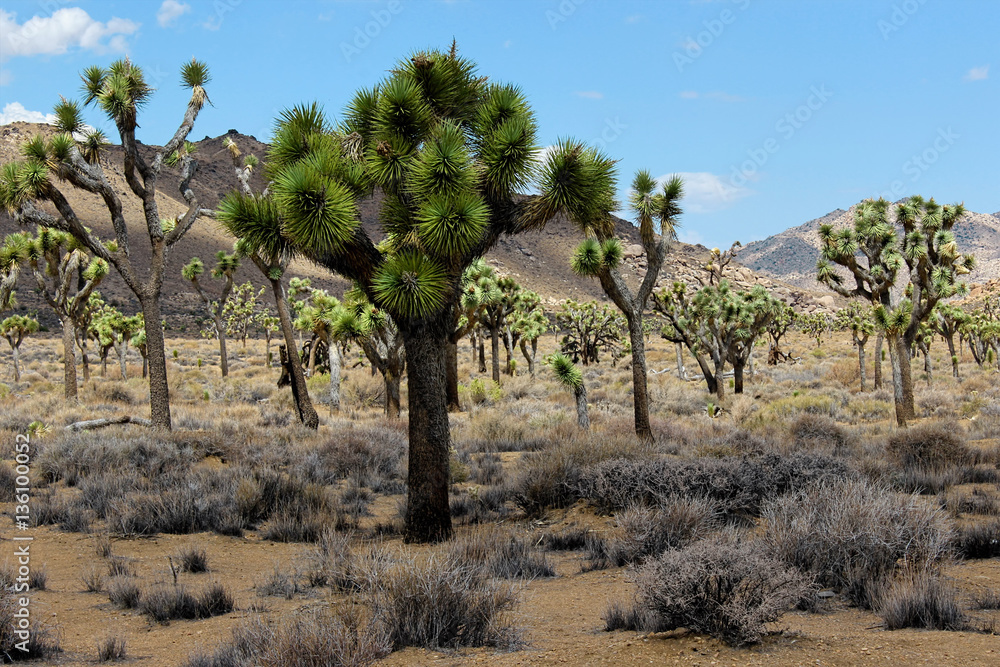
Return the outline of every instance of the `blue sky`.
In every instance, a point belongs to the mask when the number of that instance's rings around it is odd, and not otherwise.
[[[263,0],[0,0],[0,121],[44,118],[60,95],[79,96],[79,70],[127,54],[145,70],[159,90],[140,118],[140,140],[162,144],[174,130],[187,96],[178,84],[177,68],[192,56],[209,62],[214,77],[207,90],[214,105],[203,110],[191,138],[219,135],[232,128],[267,141],[273,119],[284,107],[315,99],[336,117],[357,88],[374,84],[397,59],[418,48],[446,48],[455,37],[462,52],[479,63],[481,75],[521,85],[535,108],[543,147],[566,135],[600,145],[620,162],[621,198],[637,168],[657,174],[684,173],[687,187],[681,239],[722,247],[765,237],[870,196],[932,195],[942,202],[964,201],[970,209],[985,213],[1000,212],[1000,3],[990,0],[678,0],[674,1],[550,0],[344,0],[267,2]],[[113,136],[108,122],[93,112],[87,119]]]

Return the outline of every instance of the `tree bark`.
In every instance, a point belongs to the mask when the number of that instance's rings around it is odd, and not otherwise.
[[[909,357],[902,336],[898,334],[886,334],[892,368],[895,412],[898,426],[905,427],[907,423],[915,417],[915,410],[913,404],[913,391]]]
[[[461,410],[458,389],[458,343],[449,338],[446,350],[447,404],[449,412],[457,412]]]
[[[341,376],[341,355],[339,345],[334,341],[328,345],[330,368],[330,379],[329,398],[331,410],[339,411],[341,406],[340,394]]]
[[[496,328],[491,328],[491,335],[492,375],[493,382],[500,384],[499,348],[499,336]]]
[[[171,417],[169,401],[169,391],[164,340],[161,316],[159,293],[146,294],[140,301],[143,314],[147,345],[147,353],[149,364],[150,416],[152,427],[171,430]]]
[[[446,311],[421,319],[402,319],[398,324],[403,338],[409,371],[408,376],[409,423],[408,490],[404,536],[404,541],[409,543],[435,542],[451,538],[452,530],[449,502],[449,475],[450,433],[447,407],[445,354],[451,322]]]
[[[585,385],[582,381],[579,386],[574,389],[577,410],[578,426],[584,430],[589,430],[590,425],[587,401],[587,397]]]
[[[283,283],[279,280],[270,280],[274,296],[280,324],[288,355],[291,374],[291,381],[295,390],[293,393],[300,420],[306,427],[314,430],[318,429],[319,419],[309,397],[308,390],[295,340],[295,336],[289,312]]]
[[[681,343],[675,343],[675,347],[677,367],[677,377],[682,380],[687,380],[683,362],[683,352]]]
[[[744,393],[744,370],[745,362],[741,359],[737,358],[733,363],[734,373],[734,394],[740,394]]]
[[[76,361],[75,356],[75,327],[71,319],[67,317],[61,317],[62,327],[63,327],[62,340],[64,347],[64,396],[67,400],[76,401],[77,395]]]
[[[479,372],[480,373],[487,373],[487,367],[485,361],[485,347],[483,339],[481,335],[478,338]]]
[[[229,372],[227,350],[225,328],[220,317],[216,317],[215,322],[216,332],[219,340],[220,358],[221,373],[223,378],[227,377]]]
[[[636,434],[642,441],[653,441],[649,418],[647,373],[642,325],[642,312],[637,312],[626,318],[628,324],[632,355],[634,421]]]
[[[862,392],[867,392],[865,354],[864,345],[860,343],[857,343],[858,351],[859,365],[861,389]]]
[[[720,363],[716,363],[715,368],[715,373],[714,377],[715,381],[715,393],[717,397],[719,405],[721,406],[725,398],[725,387],[724,364]]]
[[[956,352],[954,340],[954,335],[944,337],[947,343],[952,365],[953,377],[958,380],[959,377],[959,358]]]
[[[127,380],[127,339],[120,342],[116,342],[115,348],[119,361],[120,371],[122,380]]]
[[[388,370],[383,374],[385,390],[385,402],[384,411],[387,418],[394,419],[399,419],[401,412],[401,404],[400,391],[401,375],[390,370]]]
[[[875,391],[882,389],[883,385],[882,376],[882,353],[884,336],[883,333],[879,332],[876,338],[874,353],[874,370],[873,387]]]
[[[19,367],[19,346],[12,345],[13,368],[14,372],[14,381],[19,382],[21,377]]]

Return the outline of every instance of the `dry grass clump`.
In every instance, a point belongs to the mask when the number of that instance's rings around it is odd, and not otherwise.
[[[966,559],[982,559],[1000,557],[1000,520],[992,520],[990,521],[981,521],[960,526],[956,529],[953,541],[953,546],[957,556]]]
[[[177,585],[157,587],[141,595],[137,608],[151,620],[160,623],[166,623],[172,620],[189,620],[209,617],[231,613],[236,607],[232,596],[222,584],[214,583],[196,596],[190,593],[182,586]]]
[[[956,589],[933,572],[923,569],[914,571],[909,571],[894,580],[881,595],[876,606],[876,612],[882,619],[887,630],[894,630],[906,628],[920,628],[934,630],[970,630],[970,622],[960,602]]]
[[[315,667],[326,666],[349,667],[365,667],[388,655],[391,647],[382,628],[370,620],[362,609],[351,605],[339,605],[332,609],[297,616],[288,624],[274,627],[259,617],[255,617],[233,630],[232,637],[210,654],[201,653],[190,656],[184,667]]]
[[[829,417],[822,415],[802,414],[789,427],[790,434],[796,447],[802,449],[831,456],[845,457],[853,453],[856,444],[853,437],[842,427]]]
[[[960,427],[956,424],[923,424],[907,429],[902,429],[888,439],[885,451],[901,469],[916,468],[924,470],[938,470],[951,465],[961,465],[971,462],[972,456],[964,438]]]
[[[390,644],[395,648],[410,646],[432,648],[470,646],[490,646],[500,648],[512,648],[520,643],[519,633],[511,623],[508,615],[518,600],[515,585],[487,577],[484,568],[456,565],[446,558],[431,556],[424,561],[405,557],[376,574],[367,586],[373,616],[382,624]]]
[[[97,642],[97,661],[100,663],[124,660],[127,656],[127,643],[125,638],[116,634],[112,634]]]
[[[152,479],[169,474],[185,474],[196,461],[195,453],[189,449],[179,448],[171,440],[138,428],[133,428],[115,433],[97,432],[63,432],[52,439],[45,441],[35,462],[36,471],[48,482],[63,480],[70,486],[74,486],[83,478],[96,475],[129,475]]]
[[[777,560],[756,542],[736,539],[732,536],[715,536],[679,550],[668,551],[646,562],[635,574],[637,589],[634,611],[609,610],[605,615],[607,627],[629,621],[662,631],[682,627],[716,637],[733,646],[741,646],[759,642],[764,633],[765,624],[776,620],[802,598],[809,586],[808,578]]]
[[[705,537],[719,527],[721,519],[717,504],[705,498],[674,496],[662,499],[656,506],[632,505],[615,515],[615,528],[604,536],[592,535],[587,542],[589,562],[585,569],[593,569],[637,563],[650,556],[657,556],[670,549],[677,549]]]
[[[0,647],[10,662],[40,659],[51,659],[61,651],[58,637],[48,627],[41,625],[34,617],[27,628],[21,627],[16,613],[22,608],[17,605],[18,595],[10,590],[8,586],[4,586],[0,592]]]
[[[948,554],[952,537],[952,524],[942,511],[914,496],[900,496],[886,488],[864,480],[850,480],[836,483],[824,483],[799,493],[781,497],[766,506],[763,513],[766,529],[762,538],[777,557],[809,574],[817,584],[840,590],[854,603],[864,608],[871,608],[877,598],[879,588],[892,577],[901,561],[915,567],[930,568]]]
[[[294,466],[295,473],[311,483],[330,484],[348,477],[358,485],[398,493],[405,477],[406,434],[397,428],[386,424],[356,425],[348,424],[344,427],[335,426],[327,440],[307,453],[301,462]]]
[[[509,530],[494,526],[481,526],[458,537],[449,544],[447,556],[450,565],[456,568],[484,568],[491,576],[506,579],[529,579],[555,576],[555,570],[544,554],[538,553],[520,536]]]
[[[635,503],[653,505],[672,497],[702,497],[717,503],[719,510],[728,514],[756,516],[765,501],[824,480],[842,480],[852,476],[849,468],[842,460],[806,453],[797,453],[786,457],[772,453],[761,456],[687,459],[666,458],[656,459],[618,459],[603,461],[586,469],[578,478],[579,496],[590,500],[602,511],[617,511]]]

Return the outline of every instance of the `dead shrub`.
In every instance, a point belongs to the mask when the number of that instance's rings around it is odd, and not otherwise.
[[[766,529],[762,538],[777,557],[807,573],[821,586],[842,590],[852,602],[864,608],[872,608],[879,590],[891,577],[901,561],[913,567],[931,567],[948,553],[952,536],[952,527],[945,514],[914,496],[902,497],[883,487],[860,480],[837,483],[825,483],[800,493],[787,495],[770,503],[763,512]]]
[[[799,416],[790,426],[790,433],[796,447],[807,450],[831,456],[846,456],[852,453],[855,444],[853,439],[846,431],[833,420],[826,416],[805,413]]]
[[[1000,519],[990,521],[982,521],[958,527],[953,538],[953,545],[957,556],[966,559],[982,559],[1000,557]]]
[[[969,630],[969,621],[959,601],[957,593],[954,587],[945,583],[938,574],[927,570],[908,571],[893,581],[882,594],[876,606],[876,612],[882,619],[887,629],[919,628],[935,630]]]
[[[961,465],[971,461],[972,456],[963,436],[961,427],[956,424],[925,424],[906,429],[902,429],[889,438],[885,451],[901,468],[940,469],[949,465]]]
[[[492,576],[504,579],[532,579],[538,577],[555,577],[554,568],[545,556],[533,550],[523,538],[510,531],[494,526],[482,526],[455,539],[449,546],[447,556],[449,564],[457,569],[482,567]]]
[[[802,598],[808,587],[808,578],[775,559],[758,543],[725,537],[713,537],[678,550],[668,551],[646,562],[636,573],[636,605],[655,613],[658,626],[665,629],[684,627],[716,637],[733,646],[740,646],[758,642],[764,634],[764,624],[776,620]]]

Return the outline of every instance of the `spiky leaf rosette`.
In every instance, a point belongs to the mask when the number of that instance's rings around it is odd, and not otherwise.
[[[558,381],[564,385],[573,389],[579,388],[583,383],[583,378],[582,373],[570,359],[565,355],[561,353],[555,353],[549,359],[549,364]]]
[[[543,193],[536,203],[536,213],[544,220],[560,210],[565,210],[573,221],[586,231],[591,229],[601,238],[609,238],[613,232],[613,223],[608,213],[618,208],[613,196],[616,173],[615,162],[599,151],[572,140],[562,138],[548,155],[538,178],[540,188]]]
[[[99,282],[107,276],[110,270],[110,266],[104,259],[95,257],[90,262],[84,271],[83,276],[85,280]]]
[[[67,133],[71,134],[81,132],[84,128],[84,124],[80,107],[76,101],[68,100],[62,97],[60,102],[56,104],[53,110],[56,119],[54,124],[59,132]]]
[[[451,122],[444,122],[441,126],[433,140],[427,142],[423,150],[413,164],[413,168],[409,175],[409,189],[415,196],[424,198],[434,195],[447,195],[469,190],[475,185],[475,175],[469,154],[466,149],[465,137],[460,128]]]
[[[574,272],[578,275],[591,277],[599,274],[603,265],[603,255],[600,243],[592,237],[587,237],[575,250],[571,260],[571,266]]]
[[[230,234],[239,239],[238,253],[248,256],[258,256],[268,263],[280,263],[293,255],[293,246],[282,236],[280,215],[277,205],[272,198],[253,195],[246,195],[233,191],[220,202],[217,218]]]
[[[373,291],[379,304],[395,316],[415,318],[432,314],[444,305],[448,282],[446,271],[436,262],[421,253],[410,251],[405,251],[390,258],[380,267],[373,280]]]
[[[190,261],[183,267],[181,272],[184,279],[188,281],[194,280],[199,276],[203,274],[205,270],[204,263],[197,257],[192,257]]]
[[[350,191],[340,183],[325,177],[311,163],[305,162],[293,165],[281,172],[274,181],[273,188],[275,201],[283,214],[282,233],[295,240],[295,244],[309,249],[316,253],[336,253],[341,251],[360,224],[354,199]]]
[[[483,167],[483,181],[487,192],[496,197],[505,197],[526,187],[534,176],[537,134],[537,125],[526,99],[519,88],[509,85],[491,85],[478,110],[475,124],[479,135],[478,158]]]
[[[424,248],[435,256],[443,258],[454,258],[467,252],[480,237],[488,224],[489,210],[485,203],[473,192],[466,191],[452,195],[434,195],[422,206],[417,218],[418,222],[417,230]]]

